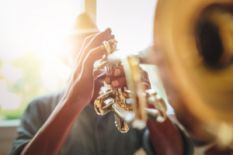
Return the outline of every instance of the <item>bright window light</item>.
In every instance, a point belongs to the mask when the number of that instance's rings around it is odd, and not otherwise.
[[[36,96],[55,91],[61,90],[65,84],[70,73],[70,68],[63,62],[69,54],[69,50],[66,43],[69,38],[74,25],[75,17],[84,10],[84,0],[6,0],[0,2],[0,89],[0,119],[14,119],[20,116],[30,100]],[[97,24],[100,30],[110,27],[115,35],[119,43],[118,48],[127,53],[135,53],[144,49],[150,45],[152,38],[153,15],[156,1],[150,0],[97,0]]]
[[[152,41],[153,23],[154,13],[154,9],[156,4],[156,0],[102,0],[98,0],[97,3],[97,21],[98,25],[101,30],[107,27],[112,28],[114,35],[115,33],[116,38],[119,42],[118,46],[120,50],[123,50],[123,52],[132,53],[136,53],[146,48],[150,45]]]

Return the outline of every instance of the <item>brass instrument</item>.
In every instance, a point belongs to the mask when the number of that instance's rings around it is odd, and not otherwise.
[[[215,142],[223,147],[228,146],[233,146],[233,0],[191,0],[187,1],[173,0],[158,0],[155,17],[154,34],[154,38],[162,56],[165,67],[161,68],[161,72],[172,75],[172,78],[167,76],[163,79],[165,82],[170,81],[167,90],[171,91],[171,95],[174,100],[172,101],[178,114],[186,117],[182,108],[185,107],[197,121],[199,124],[191,123],[194,128],[198,128],[213,136]]]
[[[158,66],[160,69],[162,79],[178,118],[185,120],[184,126],[195,131],[200,131],[204,133],[203,138],[207,135],[212,138],[208,139],[222,147],[233,146],[233,0],[191,0],[187,1],[173,0],[158,0],[155,17],[154,33],[155,49],[158,51],[150,53],[150,57],[144,59]],[[153,115],[156,121],[163,121],[166,117],[166,107],[164,103],[164,99],[160,99],[158,92],[143,89],[140,83],[139,62],[137,58],[133,56],[127,57],[123,60],[116,62],[109,61],[108,56],[102,59],[97,68],[103,67],[107,70],[111,72],[111,68],[118,65],[123,65],[125,70],[128,88],[113,89],[111,85],[105,84],[94,104],[97,114],[103,115],[109,112],[114,112],[116,120],[115,123],[120,132],[127,132],[129,129],[129,124],[138,127],[144,127],[148,115]],[[109,54],[116,50],[111,41],[103,43]],[[150,104],[159,105],[154,109],[150,109],[146,106]],[[162,59],[162,65],[157,63],[159,57]],[[190,131],[191,136],[193,131]]]
[[[164,99],[156,92],[152,89],[145,89],[142,83],[141,79],[141,74],[138,57],[132,56],[128,56],[118,61],[112,61],[107,57],[116,50],[116,42],[117,41],[113,40],[102,42],[108,54],[104,58],[100,60],[95,63],[95,70],[105,69],[107,75],[111,73],[113,68],[121,65],[123,66],[127,83],[127,87],[121,88],[114,88],[109,84],[105,83],[102,87],[97,98],[94,103],[95,112],[99,115],[104,115],[109,112],[113,112],[115,116],[115,124],[117,128],[120,132],[125,133],[129,131],[129,125],[140,129],[145,127],[147,118],[148,116],[153,118],[157,121],[161,122],[166,119],[166,107]],[[151,105],[150,107],[147,105]]]

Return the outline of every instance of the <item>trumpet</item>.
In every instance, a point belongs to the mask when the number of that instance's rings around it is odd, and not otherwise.
[[[95,70],[105,69],[106,75],[110,75],[114,67],[122,66],[124,69],[125,76],[127,83],[127,87],[121,88],[113,88],[110,84],[104,83],[100,90],[99,95],[96,99],[94,103],[94,109],[98,115],[104,115],[110,112],[114,113],[115,119],[115,124],[118,130],[122,133],[128,132],[130,126],[141,129],[146,126],[146,120],[150,117],[159,122],[163,122],[167,118],[166,111],[167,110],[166,106],[165,101],[155,90],[151,89],[145,89],[142,83],[141,78],[142,80],[141,73],[139,63],[139,59],[135,56],[128,56],[124,58],[117,61],[111,61],[109,58],[113,52],[117,51],[116,48],[116,41],[114,40],[104,41],[103,44],[108,54],[102,59],[97,61],[94,66]]]
[[[154,50],[144,59],[150,63],[157,65],[161,74],[162,80],[179,122],[186,128],[191,136],[209,140],[223,147],[233,147],[233,44],[233,0],[190,0],[189,2],[176,0],[158,0],[156,8],[154,23]],[[99,97],[95,101],[94,106],[97,114],[104,115],[109,112],[113,112],[115,116],[115,124],[119,131],[124,133],[128,131],[130,125],[139,128],[144,127],[147,119],[152,116],[156,121],[163,122],[167,117],[167,110],[165,98],[160,98],[161,94],[154,90],[146,90],[141,84],[140,63],[137,57],[133,56],[127,56],[126,58],[116,62],[111,62],[109,58],[112,52],[116,51],[116,46],[115,41],[109,41],[104,43],[105,48],[109,54],[97,63],[96,69],[104,67],[109,72],[115,67],[119,65],[123,65],[127,83],[127,88],[116,89],[107,84],[104,85],[99,93]],[[161,65],[156,62],[159,56],[162,61]],[[147,105],[155,105],[152,109]]]
[[[165,75],[172,74],[172,79],[168,75],[162,79],[167,84],[166,89],[170,91],[169,95],[172,99],[172,103],[177,115],[190,131],[198,131],[207,133],[198,137],[202,138],[207,135],[221,147],[233,146],[233,58],[233,0],[189,0],[188,2],[176,0],[158,0],[154,22],[154,37],[162,58],[164,63],[163,67],[159,67],[161,72]],[[190,118],[185,120],[184,117]],[[191,122],[189,120],[196,120]],[[174,79],[180,79],[175,81]],[[199,133],[195,133],[195,136]]]

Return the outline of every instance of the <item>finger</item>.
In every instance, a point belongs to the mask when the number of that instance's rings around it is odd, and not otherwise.
[[[91,49],[96,47],[100,45],[101,45],[104,40],[109,40],[115,37],[113,36],[115,35],[111,35],[111,31],[110,29],[106,29],[105,31],[97,33],[87,37],[85,40],[79,53],[81,53],[75,58],[77,58],[75,62],[78,64],[82,64],[82,63],[84,59],[87,54],[87,52],[91,50]]]
[[[84,76],[87,76],[88,79],[88,76],[93,77],[93,65],[96,60],[96,59],[100,59],[106,52],[105,48],[103,46],[99,46],[101,47],[98,47],[94,49],[90,50],[82,62],[82,64],[78,65],[77,64],[74,73],[73,71],[73,75],[72,77],[76,79],[79,78],[84,78]]]
[[[99,70],[94,70],[93,73],[94,79],[97,80],[101,81],[105,79],[107,74],[106,75],[106,71],[102,69],[97,69]]]
[[[102,41],[101,44],[98,45],[97,44],[95,40],[95,37],[94,37],[90,39],[92,40],[89,42],[94,44],[95,43],[97,45],[95,45],[90,45],[83,50],[83,52],[81,52],[81,55],[79,60],[82,64],[82,62],[85,58],[87,54],[88,56],[88,52],[92,51],[90,50],[93,49],[99,46],[102,46],[103,49],[105,47],[102,45]],[[110,36],[106,38],[108,40],[114,37],[113,35]],[[106,55],[106,54],[107,53],[103,54]]]
[[[99,47],[93,49],[88,52],[88,53],[84,59],[82,66],[85,70],[91,72],[93,75],[93,66],[95,61],[102,58],[104,54],[105,56],[106,52],[106,51],[104,47],[103,46],[99,46]]]
[[[142,84],[145,90],[146,89],[150,89],[150,84],[146,82],[142,82]]]
[[[84,40],[82,45],[81,46],[80,50],[76,55],[75,58],[76,61],[74,62],[79,62],[77,61],[81,56],[82,52],[81,51],[82,51],[86,48],[85,47],[87,44],[91,39],[92,38],[96,35],[94,34],[87,36]]]
[[[142,74],[143,76],[142,75],[143,79],[149,79],[149,76],[147,72],[145,71],[144,70]]]
[[[97,78],[104,76],[105,76],[106,72],[104,69],[101,69],[97,68],[96,70],[96,67],[93,71],[93,75]]]
[[[102,44],[103,41],[106,41],[111,39],[112,32],[110,28],[107,28],[105,31],[101,32],[94,37],[93,40],[95,40],[92,45],[95,46],[100,46],[98,45]]]
[[[127,86],[125,77],[120,77],[122,78],[119,78],[116,80],[111,81],[111,86],[114,88],[122,88]]]
[[[108,76],[106,76],[102,82],[104,83],[104,82],[108,84],[111,84],[111,78]]]
[[[82,60],[85,53],[84,49],[86,45],[91,39],[92,38],[96,35],[94,34],[88,36],[84,39],[81,49],[80,47],[80,51],[76,54],[74,61],[75,65],[75,68],[76,72],[81,72],[81,68]],[[73,78],[76,78],[77,74],[75,72],[73,75]]]
[[[102,45],[102,40],[106,40],[104,39],[108,40],[115,37],[113,36],[115,35],[111,35],[111,31],[112,30],[108,29],[103,32],[97,34],[93,36],[89,36],[91,37],[87,38],[87,42],[88,40],[90,41],[86,44],[89,44],[85,46],[87,47],[83,47],[86,49],[84,49],[79,53],[81,53],[79,57],[76,61],[76,70],[79,70],[80,71],[86,55],[88,55],[88,52],[92,50],[88,49],[91,48],[95,42],[99,42],[97,41],[101,42]]]
[[[114,67],[111,75],[109,75],[115,77],[124,76],[124,70],[122,65],[120,65],[115,67]]]
[[[146,87],[147,89],[151,88],[151,86],[148,74],[147,72],[140,68],[141,72],[142,77],[141,75],[141,81],[145,83],[146,83],[147,86]]]
[[[118,77],[120,76],[117,77],[109,76],[105,73],[107,72],[103,72],[97,75],[94,73],[94,75],[95,79],[101,81],[101,83],[111,84],[111,82],[117,80],[122,77],[122,78],[126,78],[123,76]]]
[[[120,66],[114,66],[110,72],[104,68],[95,69],[93,75],[94,75],[94,79],[96,80],[99,79],[97,80],[102,81],[102,83],[104,82],[108,84],[110,84],[112,78],[113,79],[117,79],[119,77],[124,76],[124,73],[123,66],[119,65]]]
[[[106,31],[98,33],[86,39],[88,40],[86,42],[83,46],[85,47],[81,50],[83,51],[79,53],[81,53],[79,58],[82,60],[85,56],[87,54],[86,52],[91,50],[91,49],[96,47],[102,45],[102,42],[108,40],[115,38],[114,37],[114,35],[111,35],[111,32],[106,30]]]
[[[151,86],[150,81],[147,79],[145,79],[141,82],[145,85],[147,86],[144,88],[149,89],[151,88]]]
[[[143,77],[141,77],[141,81],[145,82],[150,83],[150,81],[148,77],[148,76],[143,75]]]
[[[107,28],[109,29],[106,29],[105,31],[95,34],[89,41],[86,45],[84,49],[86,50],[90,50],[91,48],[95,48],[96,46],[100,46],[104,40],[105,41],[112,39],[114,37],[111,33],[111,29]]]

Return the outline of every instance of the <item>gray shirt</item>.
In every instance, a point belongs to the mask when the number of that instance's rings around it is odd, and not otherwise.
[[[128,133],[124,134],[120,133],[116,128],[114,124],[114,116],[110,113],[104,116],[97,116],[94,110],[93,105],[90,104],[83,110],[73,125],[72,129],[61,151],[61,155],[131,155],[135,153],[138,149],[143,147],[148,154],[153,154],[149,142],[148,137],[145,133],[145,130],[130,129]],[[21,123],[17,130],[18,134],[17,139],[13,142],[13,146],[10,154],[15,155],[19,155],[25,146],[33,137],[47,119],[61,98],[62,94],[58,95],[52,95],[38,98],[32,101],[27,108],[22,118]]]

